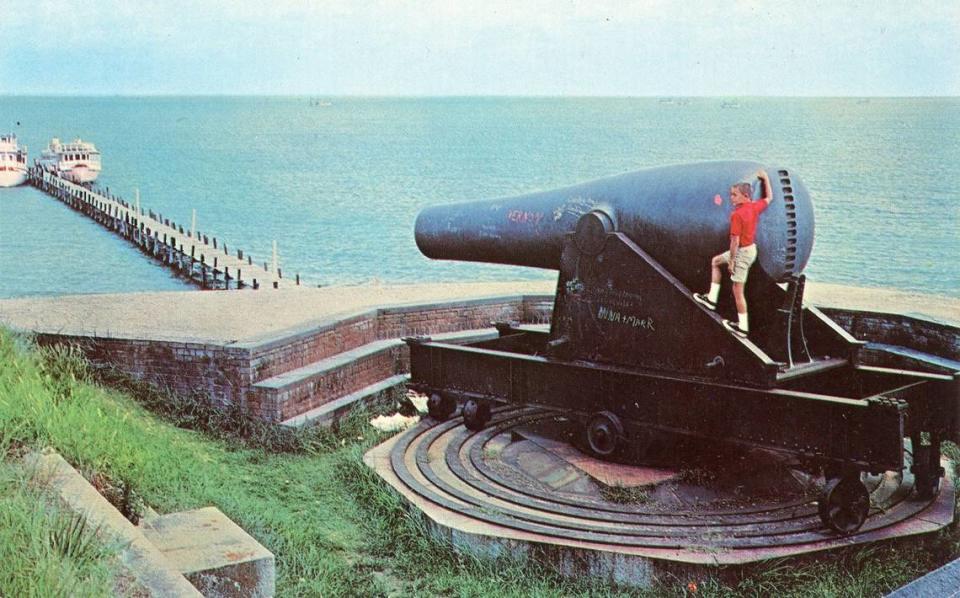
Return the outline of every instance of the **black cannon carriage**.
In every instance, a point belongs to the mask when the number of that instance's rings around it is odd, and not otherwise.
[[[582,424],[583,445],[598,458],[613,458],[627,446],[635,452],[656,437],[680,435],[789,453],[811,471],[823,471],[827,481],[819,505],[822,522],[839,533],[855,532],[868,516],[869,496],[860,474],[904,469],[904,438],[911,440],[915,492],[926,499],[937,493],[942,475],[939,443],[960,437],[960,377],[863,365],[858,361],[862,344],[814,307],[803,304],[804,270],[814,243],[813,208],[806,187],[789,168],[767,168],[774,199],[760,218],[756,239],[759,254],[746,287],[752,330],[746,339],[733,334],[722,325],[722,315],[734,309],[725,288],[715,312],[695,301],[691,292],[707,285],[710,257],[724,250],[728,242],[728,188],[735,182],[751,179],[762,164],[734,161],[653,168],[552,191],[516,197],[428,207],[416,222],[416,243],[427,257],[540,267],[559,270],[550,331],[501,322],[497,339],[462,345],[444,344],[424,337],[407,339],[411,355],[411,388],[427,394],[430,416],[445,420],[460,406],[466,427],[479,431],[488,421],[497,402],[555,407]]]

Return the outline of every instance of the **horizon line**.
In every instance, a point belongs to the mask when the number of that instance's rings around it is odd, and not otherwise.
[[[350,99],[493,99],[501,98],[546,99],[945,99],[960,98],[960,94],[920,95],[722,95],[630,94],[617,95],[605,94],[592,95],[570,94],[439,94],[435,95],[423,94],[341,94],[307,93],[284,94],[274,93],[164,93],[83,93],[79,94],[59,93],[0,93],[0,97],[19,98],[297,98]]]

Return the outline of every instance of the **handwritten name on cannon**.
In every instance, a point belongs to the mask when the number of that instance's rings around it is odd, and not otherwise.
[[[514,223],[521,224],[530,224],[537,225],[543,220],[544,216],[543,212],[537,212],[521,210],[509,210],[507,213],[507,220]]]
[[[597,319],[622,325],[627,327],[645,329],[643,330],[655,331],[654,325],[654,321],[652,317],[642,317],[634,315],[622,313],[604,306],[599,306],[597,315]]]

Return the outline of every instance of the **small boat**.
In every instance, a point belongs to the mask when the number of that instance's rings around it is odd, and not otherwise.
[[[23,184],[27,178],[27,147],[18,145],[16,134],[0,134],[0,187],[11,187]]]
[[[101,170],[101,154],[92,143],[83,141],[79,138],[70,143],[61,143],[59,138],[53,138],[47,148],[41,152],[39,163],[41,167],[48,171],[56,173],[78,184],[90,183],[96,180]]]

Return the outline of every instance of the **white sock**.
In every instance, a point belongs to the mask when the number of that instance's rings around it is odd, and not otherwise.
[[[707,296],[708,300],[712,303],[716,303],[717,302],[720,290],[720,284],[711,282],[710,289]]]
[[[738,313],[738,327],[745,332],[749,330],[748,318],[748,314],[746,312],[742,313]]]

